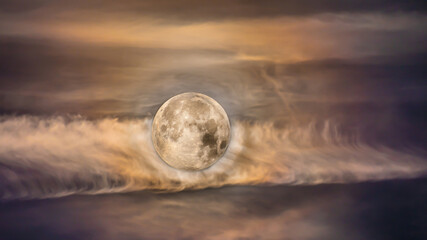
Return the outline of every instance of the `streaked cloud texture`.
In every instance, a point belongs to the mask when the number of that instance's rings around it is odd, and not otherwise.
[[[373,0],[369,1],[330,0],[266,1],[100,1],[8,1],[0,0],[0,193],[2,216],[16,216],[16,224],[0,223],[0,239],[10,239],[21,234],[19,218],[43,216],[39,227],[30,224],[34,236],[60,238],[65,235],[75,239],[144,239],[261,239],[345,239],[426,239],[419,222],[425,222],[419,214],[426,193],[419,189],[427,172],[426,150],[427,64],[427,8],[424,1]],[[156,155],[151,142],[151,121],[156,111],[164,101],[177,94],[190,91],[203,93],[217,100],[227,112],[232,123],[232,141],[227,153],[217,164],[203,172],[186,172],[170,168]],[[75,196],[53,200],[33,200],[23,204],[22,210],[16,200],[58,198],[68,194],[106,194],[98,196]],[[81,225],[72,223],[73,214],[64,210],[69,207],[87,211],[75,213],[86,222]],[[408,190],[409,199],[400,199],[399,183]],[[54,221],[57,210],[69,217],[60,222]],[[386,212],[400,219],[390,224]],[[367,230],[366,219],[376,226],[375,230]],[[171,232],[161,231],[165,224],[172,227]],[[91,203],[98,197],[102,208]],[[108,215],[103,209],[114,209],[114,214]],[[359,195],[378,194],[378,199]],[[379,209],[378,215],[371,216],[372,209]],[[391,182],[362,183],[382,180]],[[143,214],[137,209],[148,209]]]

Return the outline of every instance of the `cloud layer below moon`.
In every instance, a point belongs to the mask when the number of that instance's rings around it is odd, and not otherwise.
[[[173,169],[160,160],[153,148],[151,140],[151,118],[136,120],[120,120],[109,118],[90,121],[80,117],[52,117],[48,118],[24,116],[18,117],[8,116],[1,118],[0,127],[0,198],[4,200],[28,198],[47,198],[79,193],[90,194],[144,190],[169,191],[176,191],[207,188],[233,184],[243,185],[266,184],[304,184],[343,183],[400,178],[412,178],[427,174],[427,163],[423,160],[426,152],[416,149],[394,150],[385,146],[374,146],[364,142],[357,137],[343,134],[338,125],[328,121],[310,123],[304,126],[294,126],[278,127],[271,123],[246,122],[242,120],[232,121],[233,129],[232,141],[226,154],[220,161],[207,170],[199,172],[187,172]]]

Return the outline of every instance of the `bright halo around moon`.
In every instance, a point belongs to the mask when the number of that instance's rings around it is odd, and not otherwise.
[[[158,110],[154,118],[152,126],[152,140],[155,148],[160,157],[170,166],[178,169],[195,171],[202,170],[211,166],[222,157],[226,150],[230,141],[230,123],[227,114],[220,104],[213,99],[203,94],[190,92],[177,95],[166,101]]]

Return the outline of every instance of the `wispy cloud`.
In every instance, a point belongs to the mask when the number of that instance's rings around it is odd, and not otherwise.
[[[105,119],[90,121],[76,117],[66,118],[56,117],[51,118],[25,117],[4,117],[0,124],[0,157],[1,195],[2,199],[55,197],[78,193],[86,193],[91,194],[143,190],[178,191],[188,189],[199,189],[234,184],[242,185],[263,184],[304,184],[343,183],[400,178],[412,178],[426,174],[427,164],[422,157],[423,152],[410,152],[398,151],[385,147],[372,147],[356,138],[344,137],[335,126],[327,122],[320,126],[313,124],[303,127],[289,127],[279,130],[271,124],[246,123],[237,121],[233,123],[232,141],[227,153],[220,161],[207,170],[199,172],[187,172],[174,169],[165,164],[156,154],[151,143],[150,119],[121,121],[114,119]]]

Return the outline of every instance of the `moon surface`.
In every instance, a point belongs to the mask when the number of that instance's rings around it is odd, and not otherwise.
[[[193,171],[202,170],[211,166],[222,157],[228,147],[230,140],[230,123],[226,113],[219,103],[204,94],[190,92],[177,95],[169,99],[159,108],[154,118],[152,126],[152,140],[155,148],[160,157],[169,165],[174,168]]]

